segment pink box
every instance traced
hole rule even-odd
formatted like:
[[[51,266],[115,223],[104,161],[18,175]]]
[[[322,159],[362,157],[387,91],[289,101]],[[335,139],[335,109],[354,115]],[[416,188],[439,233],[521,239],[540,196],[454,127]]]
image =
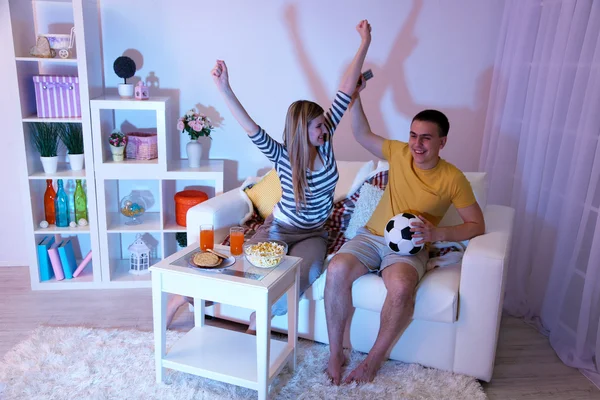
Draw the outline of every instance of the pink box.
[[[36,98],[37,116],[41,118],[81,117],[81,111],[79,85],[79,80],[77,76],[64,76],[42,75],[33,77]]]

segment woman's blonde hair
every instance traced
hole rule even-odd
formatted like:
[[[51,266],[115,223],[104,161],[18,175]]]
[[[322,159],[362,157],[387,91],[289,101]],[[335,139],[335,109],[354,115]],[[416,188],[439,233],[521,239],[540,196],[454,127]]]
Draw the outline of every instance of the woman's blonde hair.
[[[285,129],[283,135],[283,142],[287,149],[290,160],[294,195],[297,211],[307,205],[305,192],[308,186],[306,175],[306,170],[310,168],[310,143],[308,135],[308,126],[311,121],[324,114],[323,108],[317,104],[313,102],[305,100],[299,100],[290,105],[286,116]]]

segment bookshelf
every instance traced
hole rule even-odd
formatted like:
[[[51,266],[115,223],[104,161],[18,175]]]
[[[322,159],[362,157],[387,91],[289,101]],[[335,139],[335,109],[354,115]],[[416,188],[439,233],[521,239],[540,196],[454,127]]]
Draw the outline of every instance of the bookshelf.
[[[150,275],[135,275],[128,272],[129,263],[127,247],[134,241],[137,234],[145,235],[152,243],[151,264],[178,251],[176,234],[187,229],[175,224],[175,209],[173,197],[178,191],[190,188],[203,190],[211,197],[223,192],[223,160],[206,160],[200,168],[187,168],[187,160],[180,157],[180,149],[172,148],[172,135],[180,135],[168,119],[169,98],[152,97],[146,101],[128,100],[105,95],[99,9],[98,0],[0,0],[0,32],[12,42],[3,55],[14,60],[6,76],[8,89],[15,93],[9,105],[8,124],[20,138],[17,151],[23,168],[16,168],[22,197],[26,202],[14,210],[23,214],[26,231],[26,245],[32,290],[49,290],[127,288],[150,287]],[[38,151],[31,144],[32,125],[36,122],[59,122],[81,124],[84,139],[85,169],[78,171],[71,170],[65,150],[59,153],[58,170],[53,174],[44,173]],[[113,163],[106,138],[113,129],[120,127],[123,113],[139,113],[150,116],[148,126],[158,134],[158,158],[146,161],[127,160]],[[81,179],[87,194],[88,208],[88,225],[60,228],[53,225],[41,229],[40,222],[45,219],[43,201],[47,179],[52,179],[56,190],[56,179],[62,179],[66,187],[74,191],[75,179]],[[38,118],[33,80],[34,75],[60,75],[79,76],[80,118]],[[71,238],[78,264],[91,249],[92,260],[79,277],[58,281],[54,279],[41,281],[36,246],[48,235],[60,240]],[[36,44],[36,35],[46,33],[67,33],[75,26],[75,42],[69,58],[37,58],[29,56],[29,49]],[[124,225],[124,217],[118,212],[120,199],[133,190],[143,191],[153,200],[139,226]]]
[[[92,137],[88,99],[99,96],[103,90],[102,60],[98,50],[101,46],[98,6],[96,1],[88,0],[56,1],[2,0],[3,20],[8,25],[13,45],[5,47],[10,57],[14,58],[14,67],[7,78],[17,86],[16,102],[20,110],[17,133],[22,139],[19,143],[24,168],[19,169],[22,197],[27,203],[20,206],[26,228],[31,287],[36,290],[86,289],[102,284],[96,204],[95,182],[93,166]],[[36,122],[56,122],[81,124],[84,142],[84,170],[72,171],[65,150],[59,151],[59,162],[57,172],[50,174],[44,172],[37,150],[31,144],[32,124]],[[79,96],[81,108],[81,117],[63,118],[39,118],[37,114],[33,79],[34,75],[66,75],[79,77]],[[40,228],[40,222],[45,219],[43,201],[47,179],[52,179],[56,190],[57,179],[62,179],[70,195],[74,191],[75,179],[81,179],[86,191],[88,203],[88,225],[62,228],[51,225],[46,228]],[[78,278],[58,281],[54,278],[41,282],[37,253],[37,244],[47,236],[53,236],[59,240],[71,239],[78,264],[91,249],[93,255],[92,260]],[[35,44],[37,35],[45,33],[68,33],[71,26],[75,26],[75,42],[69,58],[37,58],[29,56],[29,49]]]
[[[136,275],[129,273],[128,247],[139,233],[152,250],[150,254],[150,265],[177,252],[176,232],[185,232],[186,228],[176,224],[174,197],[177,192],[187,189],[203,190],[211,197],[223,193],[224,168],[222,160],[208,160],[203,162],[199,168],[188,168],[186,159],[180,159],[180,151],[170,144],[180,142],[173,135],[182,135],[175,128],[175,123],[169,120],[170,99],[166,97],[152,97],[148,100],[123,99],[117,96],[99,96],[90,102],[92,124],[98,211],[99,238],[101,251],[103,281],[113,287],[151,287],[150,274]],[[127,133],[137,131],[157,133],[157,158],[149,160],[126,159],[122,161],[113,161],[108,141],[111,132],[116,129]],[[126,225],[127,218],[119,212],[121,199],[134,192],[144,200],[146,209],[138,225]],[[130,127],[133,120],[142,122],[144,126]],[[124,120],[129,124],[128,132],[121,129]]]

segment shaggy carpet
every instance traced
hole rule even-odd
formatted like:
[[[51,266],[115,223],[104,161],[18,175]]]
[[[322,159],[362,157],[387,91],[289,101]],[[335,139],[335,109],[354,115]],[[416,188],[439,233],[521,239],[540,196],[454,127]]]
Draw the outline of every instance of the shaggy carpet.
[[[251,399],[257,397],[258,392],[166,369],[166,384],[155,383],[153,333],[149,332],[79,328],[39,327],[26,339],[8,352],[0,364],[0,399],[129,399]],[[386,362],[373,382],[368,384],[335,386],[329,383],[324,372],[328,355],[328,346],[304,340],[299,340],[296,371],[292,375],[286,367],[271,385],[270,399],[454,399],[487,399],[478,382],[473,378],[410,364],[391,361]],[[349,370],[365,358],[365,353],[351,352]],[[170,331],[167,334],[167,347],[184,334]]]

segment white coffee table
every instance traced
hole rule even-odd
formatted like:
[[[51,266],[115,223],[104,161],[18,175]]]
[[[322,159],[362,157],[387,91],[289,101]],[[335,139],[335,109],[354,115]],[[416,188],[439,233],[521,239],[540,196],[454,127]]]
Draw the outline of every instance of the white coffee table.
[[[267,399],[269,384],[286,364],[294,371],[296,362],[299,279],[299,258],[286,256],[280,265],[271,269],[254,268],[244,257],[237,258],[235,264],[221,272],[201,270],[187,266],[187,261],[192,253],[198,250],[198,243],[194,243],[151,267],[155,347],[156,381],[163,382],[165,367],[228,383],[257,390],[259,399]],[[211,326],[204,325],[204,299],[256,310],[256,336]],[[195,326],[166,352],[166,309],[168,292],[194,298],[194,314]],[[271,324],[271,305],[286,292],[288,293],[288,342],[277,341],[270,338]],[[215,245],[215,250],[229,255],[229,247]]]

